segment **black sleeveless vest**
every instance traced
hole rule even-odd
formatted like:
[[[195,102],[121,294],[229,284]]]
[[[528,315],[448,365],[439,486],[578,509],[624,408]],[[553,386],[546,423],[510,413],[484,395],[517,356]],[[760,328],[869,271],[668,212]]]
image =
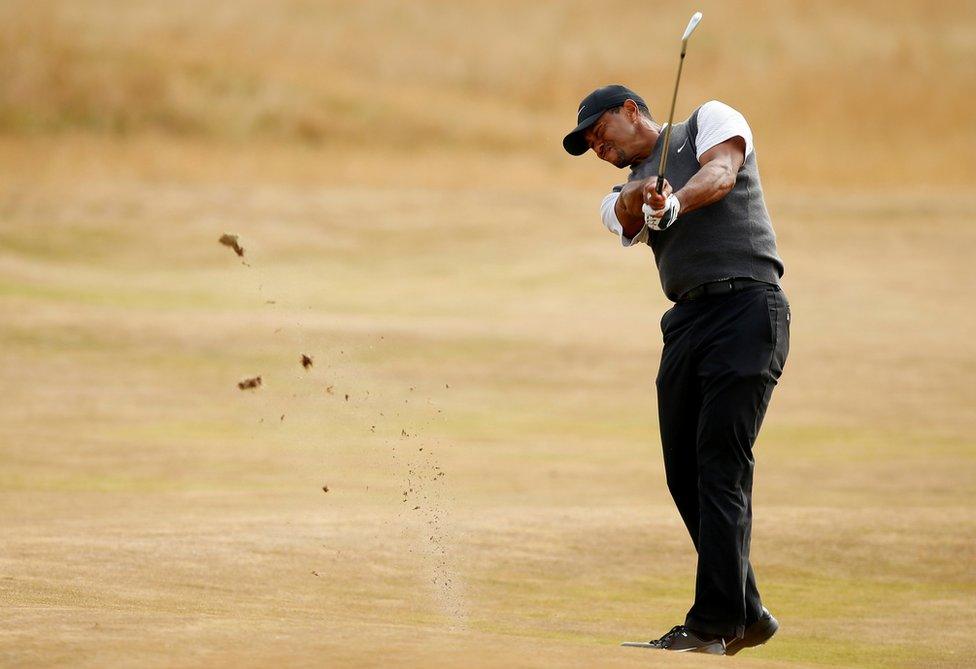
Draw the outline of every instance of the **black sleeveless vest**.
[[[745,160],[737,175],[735,186],[725,197],[705,207],[689,213],[681,212],[673,225],[662,231],[649,231],[648,242],[653,251],[665,294],[672,302],[687,291],[703,283],[735,277],[747,277],[777,285],[785,269],[777,251],[775,234],[764,201],[755,150]],[[700,169],[696,155],[697,117],[700,107],[685,121],[674,125],[671,136],[665,177],[676,192]],[[662,133],[649,157],[633,167],[628,180],[642,179],[656,175],[663,146]]]

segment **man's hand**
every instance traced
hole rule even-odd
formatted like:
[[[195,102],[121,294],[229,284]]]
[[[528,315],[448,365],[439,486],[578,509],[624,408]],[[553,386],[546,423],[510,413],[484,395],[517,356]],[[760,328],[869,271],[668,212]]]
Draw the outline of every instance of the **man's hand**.
[[[665,180],[663,184],[663,192],[661,196],[656,193],[657,181],[657,176],[646,179],[633,181],[626,184],[621,191],[615,207],[615,212],[627,237],[632,238],[638,234],[646,223],[646,218],[643,212],[643,205],[650,204],[659,209],[665,205],[667,198],[672,192],[670,184]]]
[[[651,210],[660,210],[664,208],[667,199],[672,193],[672,187],[665,178],[663,182],[662,194],[657,194],[657,186],[658,178],[654,176],[641,181],[642,203],[642,211],[644,204],[649,205]]]
[[[664,230],[672,225],[675,221],[681,209],[681,203],[676,195],[670,194],[665,201],[664,206],[657,210],[653,210],[649,204],[644,204],[642,208],[645,217],[645,221],[649,228],[658,231]]]
[[[670,226],[677,217],[680,207],[680,203],[672,191],[672,187],[665,178],[663,182],[662,192],[658,194],[657,189],[658,178],[654,176],[641,181],[641,190],[643,198],[641,209],[645,224],[651,229],[657,231],[663,230]]]

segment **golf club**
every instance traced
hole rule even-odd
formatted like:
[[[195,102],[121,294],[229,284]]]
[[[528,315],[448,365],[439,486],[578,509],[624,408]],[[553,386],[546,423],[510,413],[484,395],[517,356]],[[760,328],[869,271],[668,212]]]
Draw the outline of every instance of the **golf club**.
[[[695,30],[702,18],[703,14],[699,11],[694,13],[689,22],[682,37],[682,44],[678,69],[667,126],[665,127],[663,150],[662,150],[658,174],[657,189],[657,193],[661,194],[663,190],[664,175],[665,171],[677,94],[681,75],[682,67],[686,52],[688,41],[693,31]]]

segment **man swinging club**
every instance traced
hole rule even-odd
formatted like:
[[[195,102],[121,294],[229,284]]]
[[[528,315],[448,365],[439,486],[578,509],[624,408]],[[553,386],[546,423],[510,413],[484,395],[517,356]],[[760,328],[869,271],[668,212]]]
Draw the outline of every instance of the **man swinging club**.
[[[606,85],[581,100],[576,128],[563,139],[564,149],[574,156],[589,151],[618,168],[631,167],[628,182],[606,195],[601,206],[603,223],[627,247],[643,243],[652,248],[665,295],[675,303],[661,318],[664,347],[656,381],[660,429],[668,488],[698,553],[695,600],[684,621],[656,640],[623,644],[664,650],[730,654],[765,643],[778,630],[778,621],[763,607],[749,558],[754,460],[752,450],[773,389],[784,368],[789,348],[790,305],[778,282],[784,271],[763,197],[751,131],[742,114],[716,100],[701,105],[683,122],[671,125],[666,157],[667,180],[656,177],[666,142],[642,97],[622,85]]]

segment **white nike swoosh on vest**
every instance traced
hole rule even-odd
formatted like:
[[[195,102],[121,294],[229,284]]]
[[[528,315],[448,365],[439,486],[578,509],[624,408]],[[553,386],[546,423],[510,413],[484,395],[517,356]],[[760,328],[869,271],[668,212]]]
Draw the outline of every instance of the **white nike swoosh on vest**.
[[[687,143],[687,139],[677,151],[677,153],[680,153]]]

